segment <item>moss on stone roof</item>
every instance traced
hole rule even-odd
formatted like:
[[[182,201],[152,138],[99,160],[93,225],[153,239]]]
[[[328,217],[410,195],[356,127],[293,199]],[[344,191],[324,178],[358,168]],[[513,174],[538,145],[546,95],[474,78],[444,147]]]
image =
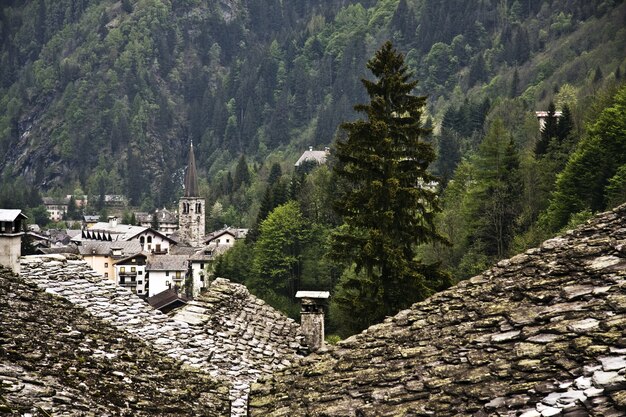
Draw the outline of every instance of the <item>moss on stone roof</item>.
[[[0,413],[23,415],[29,413],[36,416],[57,415],[131,415],[135,416],[192,415],[221,416],[228,415],[228,389],[203,372],[193,370],[155,350],[138,338],[116,328],[60,297],[49,294],[2,269],[0,274]]]
[[[553,415],[582,416],[593,415],[626,416],[626,250],[626,205],[598,216],[573,232],[545,242],[540,247],[501,262],[489,270],[425,301],[326,350],[303,359],[298,365],[280,372],[253,386],[250,398],[251,416],[408,416],[495,415],[533,417]]]

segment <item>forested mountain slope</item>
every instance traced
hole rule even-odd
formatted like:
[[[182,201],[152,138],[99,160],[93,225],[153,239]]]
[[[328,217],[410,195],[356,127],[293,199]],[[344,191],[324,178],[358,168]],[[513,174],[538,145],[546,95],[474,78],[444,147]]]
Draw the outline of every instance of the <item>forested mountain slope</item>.
[[[182,1],[152,0],[30,0],[25,2],[5,1],[0,12],[0,169],[8,182],[19,176],[43,191],[82,189],[91,194],[124,193],[137,205],[148,198],[147,206],[160,206],[173,201],[180,188],[180,175],[190,139],[198,146],[198,158],[214,201],[229,190],[219,186],[241,153],[261,165],[276,150],[288,151],[273,157],[290,166],[291,158],[308,145],[331,145],[338,123],[353,116],[352,105],[364,99],[359,80],[365,73],[364,63],[385,38],[392,38],[420,79],[419,92],[429,95],[429,110],[438,124],[451,104],[459,105],[468,97],[467,107],[474,115],[470,121],[448,117],[447,123],[467,135],[480,130],[491,102],[505,96],[522,96],[530,110],[564,83],[585,89],[595,77],[612,75],[624,59],[624,4],[620,1],[591,2],[579,0],[558,3],[542,0],[520,1],[393,0],[361,2],[333,0],[303,1],[192,0]]]

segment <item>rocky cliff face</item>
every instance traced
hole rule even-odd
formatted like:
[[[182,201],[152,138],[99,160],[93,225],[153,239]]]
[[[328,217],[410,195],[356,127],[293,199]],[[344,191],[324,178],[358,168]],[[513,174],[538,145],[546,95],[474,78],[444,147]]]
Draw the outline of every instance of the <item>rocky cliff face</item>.
[[[599,216],[573,232],[545,242],[540,247],[501,262],[486,272],[433,297],[316,355],[309,356],[298,366],[284,371],[253,387],[251,395],[251,416],[406,416],[489,415],[534,417],[560,415],[571,416],[626,416],[626,205]]]
[[[135,336],[119,329],[60,297],[49,294],[5,270],[1,270],[0,278],[0,413],[41,416],[60,415],[79,416],[132,415],[154,416],[163,415],[195,415],[218,416],[229,415],[228,390],[205,373],[190,369],[181,362],[167,357]]]

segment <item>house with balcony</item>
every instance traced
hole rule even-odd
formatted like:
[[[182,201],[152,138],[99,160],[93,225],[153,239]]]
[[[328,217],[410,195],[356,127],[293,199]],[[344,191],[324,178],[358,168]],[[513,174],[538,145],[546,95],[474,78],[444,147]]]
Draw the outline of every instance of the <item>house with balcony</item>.
[[[120,260],[135,254],[142,252],[142,248],[138,241],[83,241],[77,247],[79,253],[88,264],[98,273],[112,281],[117,282],[114,264]]]
[[[168,289],[172,289],[177,288],[179,292],[183,292],[187,276],[189,272],[189,255],[152,255],[147,258],[146,267],[146,274],[149,281],[148,292],[148,297],[151,297]]]
[[[117,284],[130,290],[134,293],[141,297],[147,297],[149,285],[148,277],[146,273],[147,255],[143,253],[137,253],[119,260],[114,263],[115,275]]]

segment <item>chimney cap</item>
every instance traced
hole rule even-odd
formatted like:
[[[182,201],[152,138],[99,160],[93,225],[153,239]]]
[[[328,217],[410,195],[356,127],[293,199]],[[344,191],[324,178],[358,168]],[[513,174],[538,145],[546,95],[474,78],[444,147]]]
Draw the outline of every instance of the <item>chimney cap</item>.
[[[325,299],[329,298],[329,294],[330,295],[328,291],[298,291],[295,296],[296,298],[300,298],[321,299]]]

